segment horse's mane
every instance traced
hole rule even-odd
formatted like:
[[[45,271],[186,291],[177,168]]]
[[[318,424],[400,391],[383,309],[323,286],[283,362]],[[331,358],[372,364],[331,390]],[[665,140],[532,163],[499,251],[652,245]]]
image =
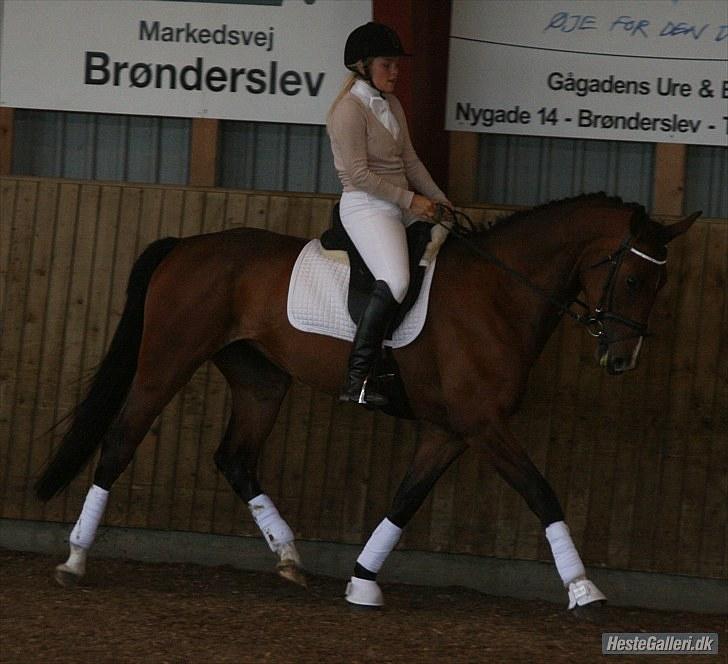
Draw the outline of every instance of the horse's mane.
[[[524,219],[542,215],[544,213],[550,212],[563,207],[574,206],[594,206],[614,208],[627,208],[633,210],[632,221],[640,225],[649,222],[649,216],[643,205],[636,203],[625,203],[619,196],[609,196],[604,192],[596,192],[555,200],[530,208],[523,209],[497,219],[491,222],[475,223],[468,233],[473,237],[489,233],[493,228],[506,226]]]

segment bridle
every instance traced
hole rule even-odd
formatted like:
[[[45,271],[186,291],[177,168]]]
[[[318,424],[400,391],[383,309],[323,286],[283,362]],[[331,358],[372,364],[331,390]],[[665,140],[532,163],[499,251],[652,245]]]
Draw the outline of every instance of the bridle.
[[[636,238],[630,233],[624,239],[615,253],[593,265],[589,269],[596,268],[608,263],[610,266],[600,299],[593,312],[589,314],[583,322],[587,327],[587,332],[598,339],[601,346],[608,346],[616,342],[636,337],[642,338],[650,335],[647,330],[647,325],[616,313],[612,311],[614,292],[620,267],[627,253],[631,253],[656,265],[665,265],[668,261],[655,258],[633,247],[633,243]],[[604,327],[604,321],[613,321],[634,331],[634,333],[612,338]]]
[[[449,230],[452,235],[467,246],[475,253],[505,271],[520,283],[551,303],[563,314],[567,315],[579,324],[584,326],[589,334],[597,339],[600,347],[605,348],[616,342],[632,338],[642,338],[650,335],[645,324],[612,311],[615,287],[619,270],[627,253],[632,253],[642,259],[661,266],[666,264],[666,260],[657,259],[633,247],[636,237],[630,233],[624,238],[616,251],[587,269],[595,269],[606,264],[610,266],[600,299],[593,312],[588,304],[576,297],[569,301],[561,300],[532,282],[528,277],[504,263],[491,253],[474,244],[470,238],[477,227],[467,214],[438,203],[435,223],[442,225]],[[614,321],[634,332],[614,338],[604,326],[605,321]],[[584,309],[586,313],[577,313],[572,309],[572,305],[577,305]],[[453,220],[451,225],[442,222],[446,213]]]

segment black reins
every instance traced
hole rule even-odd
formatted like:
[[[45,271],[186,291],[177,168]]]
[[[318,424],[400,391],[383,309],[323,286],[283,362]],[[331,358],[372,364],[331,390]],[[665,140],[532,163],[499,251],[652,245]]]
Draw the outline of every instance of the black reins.
[[[584,326],[589,334],[599,340],[600,344],[606,346],[619,341],[631,338],[649,336],[647,325],[612,312],[611,308],[616,280],[616,276],[627,252],[631,249],[634,238],[630,233],[622,242],[617,251],[590,267],[593,269],[609,263],[610,269],[598,304],[592,312],[588,304],[576,297],[569,301],[558,298],[532,282],[527,276],[503,262],[493,254],[472,242],[470,238],[476,230],[475,224],[465,212],[440,204],[436,204],[437,212],[433,221],[449,230],[450,234],[463,243],[473,252],[501,269],[527,288],[549,302],[563,314],[567,315],[579,324]],[[603,325],[608,319],[636,331],[634,334],[611,339]],[[583,308],[587,313],[581,314],[571,310],[574,303]],[[446,214],[452,218],[452,225],[446,224],[443,220]]]

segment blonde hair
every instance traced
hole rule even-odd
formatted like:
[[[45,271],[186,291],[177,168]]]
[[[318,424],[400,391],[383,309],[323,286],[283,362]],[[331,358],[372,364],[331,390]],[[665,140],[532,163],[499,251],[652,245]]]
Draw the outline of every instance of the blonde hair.
[[[331,105],[327,113],[326,119],[327,125],[335,108],[344,96],[348,94],[359,76],[352,71],[346,78],[338,94]]]
[[[357,62],[355,66],[360,71],[356,72],[352,71],[345,80],[337,96],[334,100],[329,109],[326,117],[327,125],[335,108],[342,98],[348,94],[354,84],[358,79],[362,79],[366,80],[367,73],[375,58],[371,56]]]

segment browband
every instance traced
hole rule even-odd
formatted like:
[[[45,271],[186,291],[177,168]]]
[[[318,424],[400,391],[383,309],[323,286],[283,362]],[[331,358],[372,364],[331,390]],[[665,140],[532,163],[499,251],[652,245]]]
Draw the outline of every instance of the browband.
[[[652,257],[634,248],[630,248],[630,251],[638,256],[655,264],[660,265],[665,265],[667,262],[667,260],[659,260]]]

